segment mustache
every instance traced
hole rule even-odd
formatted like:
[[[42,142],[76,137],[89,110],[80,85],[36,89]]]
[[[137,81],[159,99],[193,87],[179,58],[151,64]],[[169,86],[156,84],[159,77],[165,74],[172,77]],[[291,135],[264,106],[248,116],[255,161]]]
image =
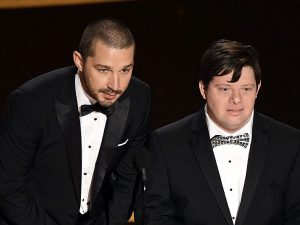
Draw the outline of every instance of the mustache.
[[[99,94],[101,92],[105,94],[122,94],[122,90],[116,90],[109,88],[101,88],[103,89],[98,89]]]

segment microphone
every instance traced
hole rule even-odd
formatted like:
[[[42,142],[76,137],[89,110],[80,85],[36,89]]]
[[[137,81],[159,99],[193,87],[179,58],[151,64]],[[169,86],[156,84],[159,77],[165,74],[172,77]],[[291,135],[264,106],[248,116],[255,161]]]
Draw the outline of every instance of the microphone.
[[[141,174],[141,181],[145,183],[147,179],[146,173],[146,169],[148,166],[150,162],[150,154],[148,150],[144,148],[142,148],[135,156],[135,162],[137,167]]]
[[[143,225],[147,224],[146,223],[146,198],[147,182],[147,178],[146,169],[148,166],[150,162],[150,154],[148,150],[144,148],[143,148],[136,154],[134,159],[137,167],[141,174],[142,191],[143,195],[143,202],[142,219]]]

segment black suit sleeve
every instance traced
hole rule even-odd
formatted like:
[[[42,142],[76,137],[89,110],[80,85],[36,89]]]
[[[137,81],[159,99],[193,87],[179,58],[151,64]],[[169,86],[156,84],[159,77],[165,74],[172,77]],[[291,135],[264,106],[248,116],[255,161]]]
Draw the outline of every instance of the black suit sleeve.
[[[146,197],[146,225],[183,225],[184,223],[177,221],[173,218],[175,210],[175,204],[172,199],[172,197],[167,169],[165,165],[164,158],[158,138],[157,138],[155,132],[150,135],[149,142],[149,148],[151,155],[151,162],[149,167],[147,171],[148,177]],[[136,203],[135,218],[137,224],[143,224],[141,220],[143,206],[142,205],[140,196]]]
[[[113,192],[112,198],[110,202],[110,211],[109,216],[110,220],[109,224],[114,225],[124,225],[128,220],[132,212],[132,204],[137,180],[137,176],[138,172],[135,166],[134,157],[139,150],[144,147],[147,140],[150,127],[150,105],[151,107],[150,90],[147,86],[147,91],[144,97],[143,107],[134,105],[132,106],[144,110],[136,110],[136,112],[143,116],[141,120],[137,119],[134,123],[139,123],[139,125],[135,136],[131,142],[129,148],[114,171]]]
[[[34,119],[34,110],[39,110],[31,107],[31,102],[28,97],[23,91],[17,90],[9,95],[6,107],[1,118],[0,131],[0,218],[3,218],[8,224],[21,225],[59,225],[47,214],[34,196],[29,186],[32,166],[33,166],[37,147],[39,144],[40,136],[38,128]]]
[[[300,223],[300,147],[299,145],[297,153],[298,152],[296,159],[295,157],[295,161],[294,164],[289,180],[289,182],[287,190],[285,197],[285,206],[284,206],[286,213],[286,219],[284,223],[282,224],[287,225],[299,225]]]

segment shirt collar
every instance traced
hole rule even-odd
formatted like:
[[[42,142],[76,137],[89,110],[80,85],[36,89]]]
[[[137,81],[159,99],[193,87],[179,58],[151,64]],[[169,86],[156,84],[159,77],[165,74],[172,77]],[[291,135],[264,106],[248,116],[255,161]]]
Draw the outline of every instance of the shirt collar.
[[[251,140],[252,135],[252,131],[253,121],[254,109],[252,112],[250,118],[246,124],[240,129],[237,131],[233,133],[230,133],[224,130],[213,121],[212,120],[209,116],[207,112],[207,105],[206,103],[205,108],[206,121],[210,137],[211,138],[215,136],[216,135],[230,136],[234,136],[246,133],[248,133]]]

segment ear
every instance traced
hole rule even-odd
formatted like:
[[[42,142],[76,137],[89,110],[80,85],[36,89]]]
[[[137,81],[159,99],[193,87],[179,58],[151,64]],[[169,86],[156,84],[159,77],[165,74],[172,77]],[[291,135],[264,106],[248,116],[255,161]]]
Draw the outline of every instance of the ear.
[[[261,86],[261,81],[260,81],[257,87],[256,96],[257,97],[259,91]]]
[[[203,81],[199,81],[199,89],[201,94],[204,100],[205,99],[206,99],[205,89],[205,85],[204,85]]]
[[[73,54],[73,59],[74,63],[80,72],[83,70],[83,59],[81,55],[78,51],[74,51]]]

